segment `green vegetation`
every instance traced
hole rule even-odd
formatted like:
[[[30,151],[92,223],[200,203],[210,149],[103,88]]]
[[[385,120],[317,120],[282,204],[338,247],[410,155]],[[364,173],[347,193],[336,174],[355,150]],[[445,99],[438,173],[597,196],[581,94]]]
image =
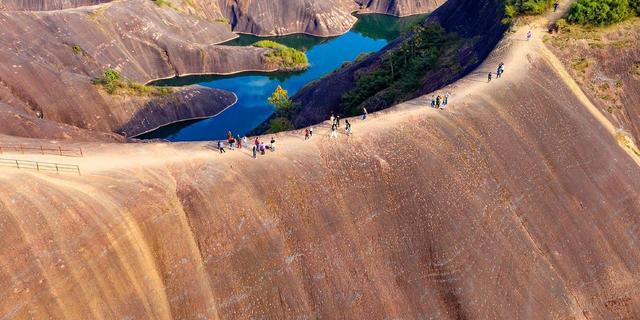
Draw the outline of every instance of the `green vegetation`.
[[[289,130],[292,130],[294,127],[292,123],[287,119],[291,116],[293,109],[294,104],[289,97],[287,90],[283,89],[279,84],[278,86],[272,94],[268,99],[268,103],[275,107],[275,117],[269,121],[269,132],[272,133]]]
[[[625,20],[630,17],[640,15],[640,0],[579,0],[573,4],[566,20],[574,24],[587,25],[604,26],[614,24]]]
[[[78,45],[74,45],[73,44],[72,49],[75,55],[81,54],[83,53],[83,49]]]
[[[535,15],[544,13],[547,10],[555,3],[555,0],[505,0],[505,18],[503,19],[503,23],[508,24],[512,23],[514,18],[521,15]]]
[[[634,63],[631,68],[630,72],[632,76],[640,78],[640,62],[634,62]]]
[[[214,20],[214,22],[223,23],[221,24],[229,25],[230,23],[229,19],[228,19],[224,17],[220,18],[218,18]]]
[[[293,104],[288,95],[288,91],[284,89],[279,85],[268,99],[268,103],[274,106],[278,110],[285,110],[291,108]]]
[[[95,79],[91,82],[95,85],[103,88],[109,95],[124,95],[147,96],[164,96],[175,92],[175,89],[168,87],[163,87],[149,86],[123,78],[115,69],[106,69],[103,74],[103,77]]]
[[[440,25],[415,26],[413,36],[399,47],[385,54],[379,66],[372,71],[359,76],[353,89],[342,96],[342,105],[347,115],[356,115],[360,113],[363,105],[372,99],[377,100],[375,104],[389,105],[406,100],[419,88],[426,73],[438,67],[444,67],[447,63],[440,58],[453,55],[443,54],[444,50],[455,50],[458,46],[458,38],[445,32]]]
[[[305,70],[308,66],[308,60],[305,53],[296,49],[292,48],[286,46],[270,40],[262,40],[253,44],[255,47],[272,49],[267,55],[268,62],[278,65],[283,70],[288,71]]]
[[[285,117],[278,117],[271,119],[269,122],[269,128],[268,133],[275,133],[279,132],[292,130],[295,129],[293,123]]]
[[[585,58],[576,58],[571,61],[572,68],[579,72],[584,73],[586,73],[587,68],[590,66],[589,60]]]

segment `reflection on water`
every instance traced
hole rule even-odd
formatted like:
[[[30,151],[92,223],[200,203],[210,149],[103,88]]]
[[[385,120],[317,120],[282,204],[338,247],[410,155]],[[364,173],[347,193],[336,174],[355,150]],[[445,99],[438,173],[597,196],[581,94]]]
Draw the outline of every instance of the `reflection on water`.
[[[401,18],[384,15],[359,15],[359,21],[352,30],[341,36],[330,38],[320,38],[301,34],[279,37],[261,38],[249,35],[241,35],[239,38],[224,44],[231,45],[249,45],[259,40],[268,39],[305,51],[311,64],[310,68],[304,71],[291,73],[266,73],[252,72],[226,76],[191,76],[160,81],[156,85],[180,86],[194,84],[231,91],[238,95],[238,102],[213,118],[169,125],[139,137],[144,139],[153,138],[162,138],[174,141],[196,141],[224,139],[229,129],[235,134],[245,135],[267,119],[273,112],[273,107],[267,103],[267,99],[279,84],[288,91],[291,96],[309,82],[316,80],[336,69],[346,62],[355,60],[358,55],[377,51],[417,23],[423,20],[424,16]]]

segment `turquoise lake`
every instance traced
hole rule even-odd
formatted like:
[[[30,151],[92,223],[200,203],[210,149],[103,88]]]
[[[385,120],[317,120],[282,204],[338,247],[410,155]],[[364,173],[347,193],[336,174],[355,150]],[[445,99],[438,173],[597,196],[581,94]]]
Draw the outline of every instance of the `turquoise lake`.
[[[275,109],[266,101],[279,84],[292,96],[308,83],[318,79],[338,68],[344,63],[355,60],[359,55],[377,51],[422,20],[425,15],[402,18],[375,14],[373,15],[358,15],[359,21],[350,31],[340,36],[331,38],[322,38],[299,34],[295,35],[268,38],[245,35],[224,44],[227,45],[250,45],[260,40],[269,39],[306,52],[311,66],[306,71],[289,73],[263,73],[251,72],[225,76],[190,76],[159,81],[153,84],[163,86],[181,86],[195,84],[234,92],[238,98],[238,102],[211,119],[186,121],[166,126],[137,137],[141,139],[161,138],[171,141],[200,141],[225,139],[229,130],[235,135],[246,135],[270,117]]]

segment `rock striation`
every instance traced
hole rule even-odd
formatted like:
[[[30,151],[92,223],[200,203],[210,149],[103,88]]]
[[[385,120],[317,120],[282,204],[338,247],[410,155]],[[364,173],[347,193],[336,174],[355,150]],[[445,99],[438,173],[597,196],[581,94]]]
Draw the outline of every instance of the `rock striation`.
[[[447,0],[355,0],[359,3],[361,10],[358,12],[365,13],[379,13],[388,14],[396,16],[406,16],[431,12],[444,3]]]

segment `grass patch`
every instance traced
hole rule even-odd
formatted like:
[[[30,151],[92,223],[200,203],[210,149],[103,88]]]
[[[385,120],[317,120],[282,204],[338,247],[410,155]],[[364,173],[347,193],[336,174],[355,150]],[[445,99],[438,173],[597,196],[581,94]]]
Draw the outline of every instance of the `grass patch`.
[[[124,78],[114,69],[108,69],[104,71],[103,77],[92,80],[93,84],[105,90],[108,94],[113,95],[145,96],[165,96],[174,93],[176,89],[169,87],[148,86],[141,83],[129,80]]]
[[[224,17],[220,18],[218,18],[214,20],[214,22],[223,23],[221,24],[229,25],[230,24],[230,20]]]
[[[640,156],[640,150],[635,142],[635,140],[631,134],[623,130],[618,130],[616,133],[616,139],[621,146],[629,150],[634,154],[637,156]]]
[[[307,69],[309,65],[307,57],[305,53],[299,50],[292,48],[286,46],[270,40],[263,40],[255,43],[252,45],[255,47],[271,49],[266,56],[268,62],[274,64],[278,65],[281,70],[288,71],[298,71]]]
[[[584,74],[590,65],[590,63],[588,59],[584,58],[574,58],[576,59],[572,59],[571,64],[572,68],[575,70]]]

